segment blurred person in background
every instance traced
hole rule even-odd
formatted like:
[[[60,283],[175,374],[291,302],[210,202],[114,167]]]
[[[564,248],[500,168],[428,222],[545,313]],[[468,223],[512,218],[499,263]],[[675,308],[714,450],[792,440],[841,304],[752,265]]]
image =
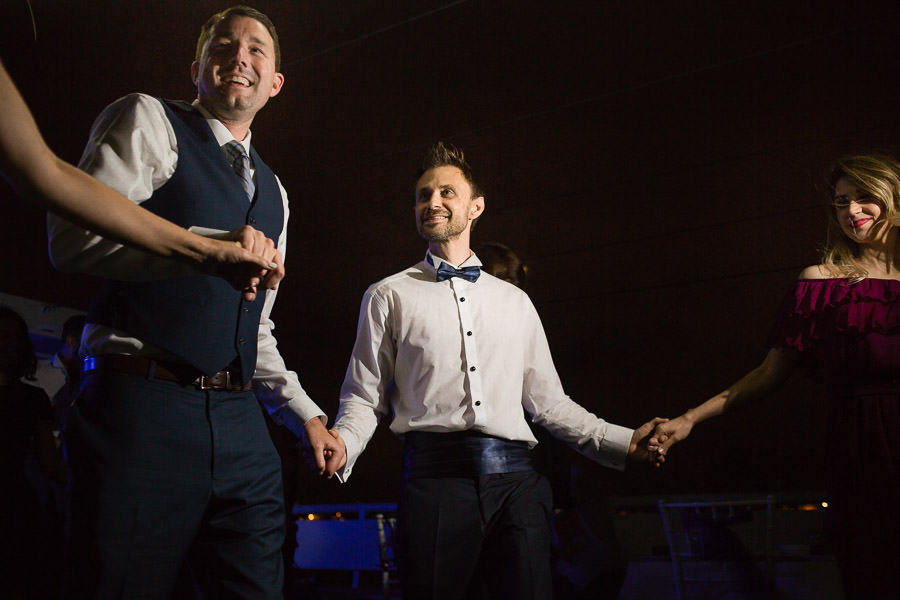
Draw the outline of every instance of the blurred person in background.
[[[42,476],[50,481],[63,482],[66,476],[53,437],[50,399],[42,389],[22,381],[35,379],[37,361],[24,319],[12,309],[0,306],[0,490],[0,586],[13,598],[28,598],[38,594],[58,592],[44,574],[48,551],[52,542],[45,512],[41,506],[34,488],[26,476],[26,459],[32,447]]]

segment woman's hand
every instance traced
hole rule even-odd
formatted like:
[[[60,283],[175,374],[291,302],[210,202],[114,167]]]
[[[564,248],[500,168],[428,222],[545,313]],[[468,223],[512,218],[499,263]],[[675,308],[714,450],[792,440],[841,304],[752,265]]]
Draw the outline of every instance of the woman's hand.
[[[265,237],[263,233],[249,226],[245,225],[228,233],[226,241],[210,239],[201,252],[201,270],[223,278],[236,289],[242,290],[245,301],[251,301],[255,299],[258,286],[262,285],[265,289],[275,289],[285,274],[282,255],[271,239]]]
[[[657,455],[662,461],[671,447],[675,444],[687,438],[690,434],[694,425],[694,421],[691,415],[691,410],[682,415],[667,422],[657,424],[648,442],[648,451]]]
[[[628,455],[628,459],[634,462],[651,462],[658,467],[663,463],[665,459],[663,455],[650,448],[649,443],[652,441],[650,437],[659,426],[666,423],[668,419],[656,417],[635,429],[629,446]]]

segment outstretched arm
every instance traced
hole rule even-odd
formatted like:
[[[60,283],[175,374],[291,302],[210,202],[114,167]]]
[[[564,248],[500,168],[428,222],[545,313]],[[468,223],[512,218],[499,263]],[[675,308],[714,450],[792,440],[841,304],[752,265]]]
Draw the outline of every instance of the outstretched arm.
[[[240,289],[262,281],[266,287],[274,287],[285,273],[279,257],[254,238],[250,247],[241,247],[247,236],[244,232],[235,233],[227,240],[209,239],[190,232],[145,210],[97,180],[56,157],[45,143],[28,108],[5,69],[0,62],[0,103],[4,108],[0,113],[0,168],[13,187],[21,196],[86,228],[111,238],[159,255],[177,259],[207,273],[221,276]]]
[[[648,447],[650,452],[656,451],[663,457],[673,445],[687,438],[696,424],[762,398],[774,391],[785,381],[799,362],[799,355],[798,351],[773,348],[768,353],[762,363],[731,386],[695,408],[690,409],[680,416],[665,423],[658,424],[649,440]]]

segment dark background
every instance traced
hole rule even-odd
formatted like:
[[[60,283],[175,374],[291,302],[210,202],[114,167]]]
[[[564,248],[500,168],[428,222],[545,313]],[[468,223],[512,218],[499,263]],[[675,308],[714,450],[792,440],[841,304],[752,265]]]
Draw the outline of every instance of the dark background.
[[[487,189],[487,210],[473,238],[503,242],[515,249],[531,267],[528,289],[541,314],[563,382],[572,398],[614,423],[635,426],[655,415],[672,416],[716,393],[761,361],[773,313],[801,267],[815,263],[825,235],[824,176],[832,159],[848,153],[897,150],[900,130],[897,66],[900,14],[895,2],[674,2],[635,0],[580,2],[449,0],[272,1],[251,3],[271,16],[281,36],[286,85],[253,122],[254,144],[280,177],[292,200],[287,272],[273,316],[282,353],[312,396],[332,418],[354,336],[359,299],[368,284],[421,260],[424,250],[411,217],[415,169],[425,147],[439,138],[463,146]],[[51,148],[76,163],[94,118],[106,103],[137,90],[169,98],[193,99],[189,70],[199,26],[226,1],[32,0],[37,38],[25,0],[2,0],[2,58],[28,101]],[[823,485],[824,405],[820,386],[797,375],[782,391],[752,407],[699,428],[660,471],[635,466],[620,474],[596,467],[614,494],[820,489]],[[18,200],[0,183],[6,218],[0,291],[81,309],[87,308],[97,280],[54,271],[47,258],[42,213]],[[300,468],[300,501],[392,501],[397,487],[400,444],[382,427],[348,485],[319,481]]]

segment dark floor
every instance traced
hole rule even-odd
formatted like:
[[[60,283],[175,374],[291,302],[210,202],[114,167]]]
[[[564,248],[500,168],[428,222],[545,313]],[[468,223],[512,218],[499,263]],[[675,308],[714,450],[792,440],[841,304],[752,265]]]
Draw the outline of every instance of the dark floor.
[[[592,589],[590,593],[584,594],[561,591],[555,594],[555,600],[568,600],[587,598],[594,600],[613,598],[620,600],[677,600],[671,564],[667,559],[649,557],[629,563],[625,581],[618,580],[613,588]],[[840,581],[833,557],[822,556],[813,558],[777,561],[775,567],[775,581],[777,597],[781,600],[842,600]],[[352,587],[352,574],[348,572],[302,571],[295,569],[289,574],[290,589],[284,600],[383,600],[387,598],[380,587],[380,574],[375,572],[362,572],[357,590]],[[732,600],[749,600],[760,596],[748,593],[739,583],[697,584],[688,593],[689,598],[728,598]],[[400,600],[398,586],[394,580],[387,600]]]
[[[400,600],[399,588],[395,580],[391,580],[387,595],[382,587],[381,574],[377,572],[360,572],[358,587],[354,588],[353,574],[349,572],[341,571],[332,572],[292,569],[286,575],[287,582],[285,600]]]

